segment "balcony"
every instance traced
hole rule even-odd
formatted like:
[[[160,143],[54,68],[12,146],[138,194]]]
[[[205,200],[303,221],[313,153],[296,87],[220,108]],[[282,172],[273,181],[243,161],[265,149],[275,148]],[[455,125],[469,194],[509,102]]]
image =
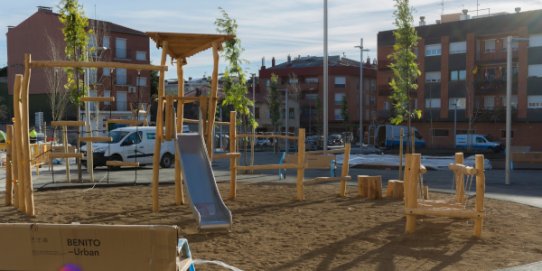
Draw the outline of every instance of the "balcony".
[[[477,56],[476,60],[479,64],[500,63],[506,62],[507,58],[507,54],[506,50],[497,50],[499,51],[487,52],[480,52]],[[518,51],[517,49],[513,49],[512,54],[512,59],[517,59],[518,57]]]
[[[481,78],[474,80],[474,87],[476,92],[482,94],[502,94],[506,93],[506,87],[507,83],[506,80],[500,79],[485,79]],[[517,93],[517,86],[518,82],[517,75],[514,75],[512,82],[512,89],[514,93]]]
[[[314,91],[318,91],[319,89],[319,83],[317,82],[313,83],[299,83],[299,89],[304,92],[306,91],[309,92]]]
[[[378,96],[390,96],[392,93],[393,92],[391,86],[390,88],[389,84],[385,84],[383,85],[379,85],[378,88]]]

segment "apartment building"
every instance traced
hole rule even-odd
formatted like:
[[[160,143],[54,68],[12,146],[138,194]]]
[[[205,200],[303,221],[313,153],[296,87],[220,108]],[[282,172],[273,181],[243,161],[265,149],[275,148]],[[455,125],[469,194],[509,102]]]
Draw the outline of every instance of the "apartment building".
[[[8,76],[9,94],[13,96],[13,87],[15,75],[24,71],[24,53],[30,53],[33,60],[61,60],[65,59],[64,49],[65,45],[62,29],[58,14],[49,7],[39,7],[35,13],[17,25],[8,28],[7,37],[8,67]],[[139,105],[143,107],[150,102],[150,72],[132,70],[103,68],[105,69],[86,69],[87,75],[85,79],[90,89],[88,95],[93,96],[114,96],[116,99],[114,103],[105,103],[99,106],[102,111],[111,111],[116,115],[129,113],[131,106],[135,108]],[[89,26],[94,32],[90,37],[89,46],[94,48],[93,53],[89,53],[88,57],[89,61],[111,61],[144,64],[149,64],[149,38],[142,32],[109,22],[89,19]],[[51,120],[51,107],[49,101],[49,96],[52,90],[50,80],[53,75],[53,69],[45,69],[37,68],[32,70],[32,75],[29,92],[30,96],[30,117],[34,117],[34,112],[44,112],[45,121]],[[77,110],[68,110],[65,119],[77,119]],[[66,83],[60,83],[61,87]]]
[[[527,145],[536,150],[542,150],[542,142],[535,136],[542,125],[542,10],[522,12],[518,8],[515,12],[472,16],[465,10],[460,13],[443,15],[435,24],[427,24],[424,17],[420,17],[420,24],[416,29],[420,40],[416,51],[419,67],[422,73],[418,81],[419,89],[412,95],[413,105],[423,111],[423,118],[414,123],[424,137],[430,147],[453,147],[455,135],[470,131],[489,135],[495,140],[504,142],[505,136],[506,88],[506,50],[506,36],[526,38],[529,42],[513,42],[512,47],[512,96],[511,100],[513,120],[512,131],[512,145]],[[393,30],[378,32],[378,70],[377,83],[378,87],[377,104],[378,118],[380,122],[387,122],[393,109],[388,97],[391,92],[389,85],[392,75],[387,56],[391,53],[394,42]]]
[[[265,67],[265,61],[262,59],[262,66],[259,72],[259,85],[256,91],[256,103],[255,114],[261,131],[273,131],[269,113],[268,100],[270,81],[272,74],[276,74],[279,79],[279,91],[281,95],[281,112],[280,130],[284,132],[286,122],[289,132],[295,132],[299,128],[305,128],[308,135],[322,134],[323,114],[323,57],[311,56],[292,58],[288,56],[286,62],[277,65],[272,57],[271,67]],[[360,74],[360,62],[339,56],[330,56],[328,62],[328,127],[329,133],[353,132],[357,136],[359,130],[360,100],[359,84]],[[365,127],[376,118],[376,69],[369,59],[363,66],[364,83],[363,92],[363,122]],[[286,112],[286,101],[288,105],[288,112],[287,123],[284,117]]]

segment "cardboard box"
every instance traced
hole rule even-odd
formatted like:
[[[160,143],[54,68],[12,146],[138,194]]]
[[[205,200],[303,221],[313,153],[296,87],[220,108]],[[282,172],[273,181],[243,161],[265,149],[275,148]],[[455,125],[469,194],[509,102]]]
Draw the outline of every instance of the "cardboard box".
[[[176,226],[135,226],[113,225],[86,225],[30,224],[0,224],[0,270],[76,271],[136,270],[176,270],[176,251],[178,236],[178,230]]]

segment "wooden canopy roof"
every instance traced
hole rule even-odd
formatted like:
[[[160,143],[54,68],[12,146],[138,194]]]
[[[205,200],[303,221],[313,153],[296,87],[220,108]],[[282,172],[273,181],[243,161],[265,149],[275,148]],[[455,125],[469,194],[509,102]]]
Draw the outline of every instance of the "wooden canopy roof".
[[[161,48],[164,41],[167,41],[167,52],[171,57],[176,59],[181,58],[187,58],[192,56],[213,46],[213,43],[218,43],[220,44],[225,41],[233,40],[236,36],[232,35],[208,34],[179,33],[157,32],[146,32],[147,35],[156,42],[158,48]]]

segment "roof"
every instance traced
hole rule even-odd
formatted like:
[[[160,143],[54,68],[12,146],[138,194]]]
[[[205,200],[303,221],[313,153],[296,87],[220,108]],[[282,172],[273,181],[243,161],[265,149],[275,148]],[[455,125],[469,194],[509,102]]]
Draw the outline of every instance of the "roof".
[[[221,43],[225,41],[229,41],[234,40],[235,36],[231,35],[211,34],[180,33],[157,32],[146,32],[147,35],[156,42],[158,48],[161,48],[164,41],[168,41],[168,47],[167,52],[171,57],[176,59],[181,58],[187,58],[192,56],[213,46],[213,43]]]
[[[300,57],[277,65],[268,69],[272,69],[297,68],[314,67],[319,67],[323,66],[323,57],[311,56],[305,57]],[[332,67],[334,66],[338,67],[340,66],[344,66],[359,67],[359,61],[357,61],[342,57],[338,56],[328,56],[328,66]]]
[[[106,24],[107,30],[109,32],[120,33],[129,34],[133,35],[146,36],[144,32],[132,29],[112,22],[99,20],[89,19],[89,26],[91,26],[97,22]]]

